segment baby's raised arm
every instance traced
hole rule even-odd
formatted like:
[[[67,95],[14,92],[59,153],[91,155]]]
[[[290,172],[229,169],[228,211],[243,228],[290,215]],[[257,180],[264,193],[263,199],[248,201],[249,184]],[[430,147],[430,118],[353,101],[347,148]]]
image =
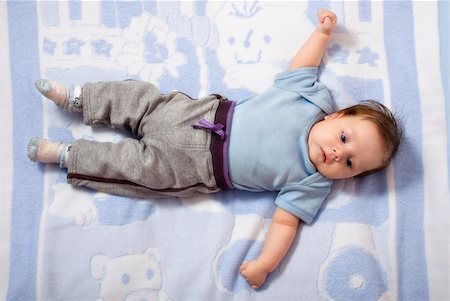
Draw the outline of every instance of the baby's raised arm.
[[[253,288],[258,288],[265,282],[267,275],[273,271],[284,257],[288,251],[295,237],[300,222],[297,217],[280,208],[277,208],[273,217],[271,225],[267,234],[261,254],[255,259],[241,265],[240,272],[243,276]],[[317,14],[318,18],[318,23],[317,27],[308,39],[298,51],[291,64],[290,70],[302,67],[310,67],[319,66],[324,52],[330,39],[331,34],[336,25],[337,18],[333,12],[324,9],[320,9]]]
[[[317,14],[318,18],[318,22],[316,30],[311,34],[308,40],[304,43],[295,56],[292,61],[290,67],[290,71],[301,67],[310,67],[319,66],[325,50],[327,46],[330,39],[332,33],[335,27],[337,22],[337,18],[335,14],[329,10],[323,9],[319,9]]]

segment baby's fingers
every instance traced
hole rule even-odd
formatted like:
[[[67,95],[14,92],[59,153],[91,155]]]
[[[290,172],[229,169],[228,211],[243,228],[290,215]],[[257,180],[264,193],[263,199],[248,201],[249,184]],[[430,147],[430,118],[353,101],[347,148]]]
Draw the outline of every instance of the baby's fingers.
[[[323,22],[326,27],[332,26],[333,23],[330,17],[327,16],[323,19],[322,24]]]
[[[319,22],[324,23],[327,18],[329,18],[331,22],[332,23],[334,24],[335,23],[337,18],[335,14],[333,12],[323,8],[320,8],[318,11],[317,15],[318,15]]]

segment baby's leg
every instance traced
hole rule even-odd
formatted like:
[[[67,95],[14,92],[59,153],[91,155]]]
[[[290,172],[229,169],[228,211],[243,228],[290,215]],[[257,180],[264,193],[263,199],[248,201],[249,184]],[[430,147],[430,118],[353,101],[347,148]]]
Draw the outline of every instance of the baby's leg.
[[[84,84],[82,88],[83,114],[85,124],[91,125],[101,123],[113,128],[117,128],[132,133],[136,138],[141,138],[146,134],[142,132],[145,119],[156,111],[161,111],[170,101],[170,95],[161,95],[158,89],[150,83],[141,81],[128,80],[126,81],[118,81],[91,83]]]
[[[84,186],[107,193],[135,197],[190,196],[196,193],[216,192],[218,189],[213,176],[212,167],[207,163],[211,160],[208,148],[197,150],[197,155],[189,155],[183,150],[175,150],[171,148],[161,148],[158,143],[148,145],[136,139],[128,138],[116,143],[90,141],[82,139],[77,141],[73,144],[66,161],[66,165],[68,169],[68,183],[77,186]],[[192,157],[196,157],[198,162],[193,161]]]
[[[67,111],[79,111],[83,112],[84,122],[89,125],[102,123],[110,127],[116,128],[133,133],[136,137],[142,137],[139,127],[143,117],[151,113],[155,110],[161,109],[166,103],[170,101],[170,95],[161,95],[156,87],[150,83],[139,81],[121,81],[90,83],[85,84],[72,90],[68,88],[64,85],[56,82],[43,79],[36,82],[37,89],[46,97],[54,101],[58,106]]]
[[[82,102],[80,97],[81,93],[81,87],[69,88],[64,85],[64,84],[44,79],[41,79],[35,82],[35,84],[40,93],[52,101],[61,108],[66,111],[73,112],[82,112]]]

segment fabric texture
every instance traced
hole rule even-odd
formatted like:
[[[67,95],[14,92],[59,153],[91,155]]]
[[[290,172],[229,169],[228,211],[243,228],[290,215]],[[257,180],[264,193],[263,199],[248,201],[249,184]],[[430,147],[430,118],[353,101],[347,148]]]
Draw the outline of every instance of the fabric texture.
[[[347,301],[392,300],[405,301],[450,300],[449,284],[450,195],[449,190],[450,134],[449,34],[449,1],[61,1],[0,1],[0,89],[1,93],[0,170],[0,300],[84,301],[89,300],[254,301],[343,300]],[[380,101],[396,113],[406,133],[399,153],[387,170],[362,178],[335,181],[312,226],[303,224],[290,251],[261,289],[253,290],[239,274],[239,265],[258,256],[275,208],[276,192],[250,192],[236,189],[190,198],[179,197],[138,199],[107,194],[68,184],[66,170],[31,162],[26,155],[29,138],[42,137],[55,141],[73,141],[79,139],[118,143],[124,138],[121,130],[85,126],[81,114],[63,112],[33,87],[38,78],[55,79],[67,85],[132,78],[153,83],[165,94],[176,89],[195,97],[217,92],[233,100],[242,99],[263,92],[274,84],[274,76],[288,68],[291,59],[317,24],[317,9],[324,6],[333,10],[338,18],[338,24],[318,70],[319,81],[328,86],[338,110],[368,98]]]

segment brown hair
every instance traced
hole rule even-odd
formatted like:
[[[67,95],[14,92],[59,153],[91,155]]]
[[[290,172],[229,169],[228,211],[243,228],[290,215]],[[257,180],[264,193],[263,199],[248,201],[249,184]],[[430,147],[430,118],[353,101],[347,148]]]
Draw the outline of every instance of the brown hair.
[[[365,176],[383,169],[390,163],[398,150],[402,137],[402,131],[398,125],[396,119],[391,111],[385,105],[373,100],[367,100],[337,112],[335,113],[342,116],[360,116],[364,119],[373,122],[377,127],[381,136],[385,143],[386,149],[386,155],[381,166],[371,170],[366,171],[358,175],[358,177]]]

